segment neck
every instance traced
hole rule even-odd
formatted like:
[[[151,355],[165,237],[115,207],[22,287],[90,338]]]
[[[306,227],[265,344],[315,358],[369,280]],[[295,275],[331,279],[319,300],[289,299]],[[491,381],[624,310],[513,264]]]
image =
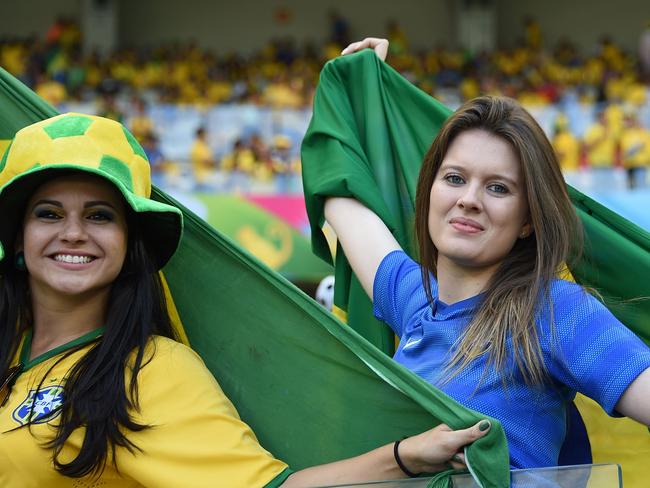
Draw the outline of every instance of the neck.
[[[104,325],[108,299],[108,293],[87,296],[80,300],[81,297],[59,297],[55,299],[51,297],[40,297],[32,292],[33,328],[30,360],[57,347],[73,340]]]
[[[452,304],[477,295],[485,290],[489,281],[497,270],[499,263],[488,267],[481,267],[481,268],[462,266],[442,256],[439,256],[436,264],[437,272],[438,294],[440,300],[447,304]]]

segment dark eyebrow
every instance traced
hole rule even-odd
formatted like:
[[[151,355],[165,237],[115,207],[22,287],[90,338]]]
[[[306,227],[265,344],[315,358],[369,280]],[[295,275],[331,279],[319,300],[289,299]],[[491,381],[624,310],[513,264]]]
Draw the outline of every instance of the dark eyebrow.
[[[36,202],[33,206],[33,208],[35,208],[40,205],[45,204],[53,205],[54,206],[61,207],[63,206],[61,202],[60,201],[43,199]]]
[[[84,208],[89,208],[97,206],[106,206],[116,210],[115,206],[108,201],[104,201],[98,200],[100,201],[89,201],[84,204]],[[46,204],[59,207],[63,207],[63,205],[60,201],[43,199],[38,201],[34,204],[33,209],[40,205]]]
[[[117,210],[115,206],[109,202],[107,201],[89,201],[84,204],[84,208],[88,208],[98,206],[106,206],[111,208],[115,210]]]

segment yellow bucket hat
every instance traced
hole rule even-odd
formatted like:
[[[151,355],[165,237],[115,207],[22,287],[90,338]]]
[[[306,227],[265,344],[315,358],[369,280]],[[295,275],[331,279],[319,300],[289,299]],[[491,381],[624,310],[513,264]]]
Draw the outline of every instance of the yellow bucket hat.
[[[160,268],[164,266],[175,252],[180,242],[183,227],[182,214],[177,208],[151,199],[150,167],[145,152],[135,138],[122,124],[106,118],[76,113],[69,113],[50,118],[26,127],[18,131],[0,161],[0,214],[2,218],[0,225],[0,262],[12,248],[24,206],[37,187],[61,173],[70,172],[82,172],[97,175],[111,182],[119,191],[136,216],[143,229],[143,235]]]

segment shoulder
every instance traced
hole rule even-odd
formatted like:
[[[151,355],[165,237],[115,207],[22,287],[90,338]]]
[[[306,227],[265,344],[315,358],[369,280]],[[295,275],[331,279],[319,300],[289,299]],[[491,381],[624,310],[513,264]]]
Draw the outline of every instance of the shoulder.
[[[608,312],[607,307],[595,296],[590,291],[579,284],[574,282],[561,279],[554,279],[550,286],[550,296],[552,304],[556,313],[567,312],[573,310],[580,309],[586,312]]]
[[[216,381],[199,355],[189,347],[172,339],[161,336],[152,336],[145,347],[139,381],[140,384],[152,380],[158,380],[168,384],[177,382],[186,383],[207,382],[212,385],[216,385]]]
[[[389,275],[394,279],[400,279],[406,276],[415,275],[420,276],[421,270],[421,266],[407,254],[402,250],[395,250],[388,253],[381,261],[378,271],[385,275]]]
[[[620,327],[624,329],[625,327],[612,313],[599,298],[595,296],[587,289],[576,283],[559,279],[555,279],[550,286],[550,302],[542,312],[544,319],[541,321],[547,325],[552,323],[555,330],[561,337],[572,338],[577,334],[583,337],[594,334],[600,334],[605,331]]]
[[[143,407],[143,413],[149,413],[156,417],[163,417],[168,414],[166,408],[158,412],[160,404],[173,404],[180,410],[213,409],[238,419],[237,413],[221,388],[218,382],[197,353],[187,346],[168,338],[159,336],[152,336],[146,346],[141,367],[137,379],[140,403]],[[191,399],[191,405],[186,404]]]
[[[199,363],[203,364],[200,356],[189,347],[179,342],[167,337],[154,335],[148,341],[145,347],[145,356],[146,360],[156,363],[162,364],[171,361],[179,361],[190,364]]]

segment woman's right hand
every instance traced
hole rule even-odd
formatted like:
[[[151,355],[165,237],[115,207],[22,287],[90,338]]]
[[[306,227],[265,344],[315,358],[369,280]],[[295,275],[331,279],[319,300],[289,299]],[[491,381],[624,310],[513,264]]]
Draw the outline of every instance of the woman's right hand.
[[[373,49],[379,58],[383,61],[385,61],[388,52],[389,42],[387,39],[369,37],[360,41],[354,42],[348,45],[340,54],[345,55],[360,51],[363,49],[368,48]]]

